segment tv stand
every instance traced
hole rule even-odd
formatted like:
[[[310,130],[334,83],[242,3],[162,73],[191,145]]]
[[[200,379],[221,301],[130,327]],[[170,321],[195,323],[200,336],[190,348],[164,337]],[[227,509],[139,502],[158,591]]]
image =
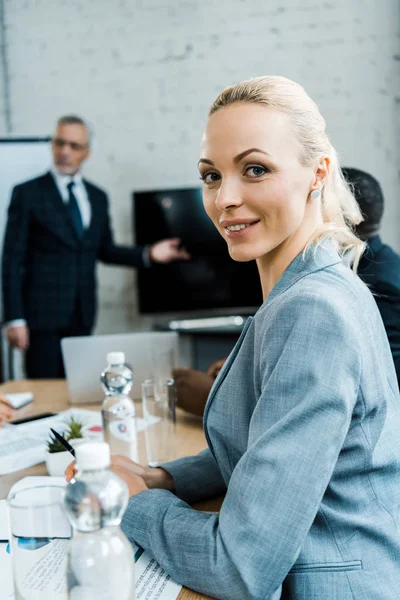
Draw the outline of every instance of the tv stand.
[[[195,331],[220,332],[225,331],[230,333],[239,331],[240,332],[243,327],[245,321],[245,317],[237,315],[238,316],[221,316],[172,320],[167,324],[172,331],[189,331],[193,332]]]
[[[226,358],[234,346],[239,337],[247,318],[247,315],[230,315],[228,316],[196,317],[177,319],[155,323],[155,329],[167,331],[176,331],[179,335],[180,339],[181,353],[185,357],[187,365],[195,369],[205,372],[214,361]]]

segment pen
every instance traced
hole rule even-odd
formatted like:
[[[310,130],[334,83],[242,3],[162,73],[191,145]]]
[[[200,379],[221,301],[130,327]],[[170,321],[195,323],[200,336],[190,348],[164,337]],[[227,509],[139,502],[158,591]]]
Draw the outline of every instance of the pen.
[[[50,429],[53,434],[64,447],[65,449],[71,453],[74,458],[75,456],[75,451],[73,447],[69,444],[67,440],[56,431],[54,429],[50,428]]]

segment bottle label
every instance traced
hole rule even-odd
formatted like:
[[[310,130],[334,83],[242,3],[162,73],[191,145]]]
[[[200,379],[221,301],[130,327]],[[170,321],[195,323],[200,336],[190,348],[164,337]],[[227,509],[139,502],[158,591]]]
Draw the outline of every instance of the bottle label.
[[[124,421],[115,421],[109,423],[110,433],[116,438],[122,441],[129,443],[136,443],[136,428],[135,419],[126,420]]]

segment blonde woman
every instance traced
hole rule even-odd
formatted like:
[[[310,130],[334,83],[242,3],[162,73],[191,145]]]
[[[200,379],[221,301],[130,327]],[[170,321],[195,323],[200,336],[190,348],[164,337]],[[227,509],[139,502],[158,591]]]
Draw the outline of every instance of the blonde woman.
[[[375,302],[369,291],[341,257],[351,250],[355,266],[364,246],[351,230],[361,219],[359,209],[341,174],[336,154],[325,132],[325,123],[316,105],[299,85],[282,77],[253,78],[224,91],[213,104],[201,144],[199,167],[205,210],[225,240],[234,261],[257,261],[264,301],[256,315],[248,321],[240,339],[214,382],[205,411],[204,426],[209,448],[198,456],[182,459],[153,470],[116,457],[114,470],[126,480],[132,496],[122,524],[128,537],[147,549],[175,580],[213,597],[228,600],[397,600],[400,593],[400,405],[397,381],[389,345]],[[191,510],[189,504],[226,492],[219,515]]]

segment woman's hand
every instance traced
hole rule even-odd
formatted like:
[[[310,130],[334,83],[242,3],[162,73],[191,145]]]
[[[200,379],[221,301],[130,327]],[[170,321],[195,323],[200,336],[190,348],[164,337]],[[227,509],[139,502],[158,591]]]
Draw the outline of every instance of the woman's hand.
[[[110,464],[112,465],[108,468],[117,475],[124,480],[127,485],[129,493],[129,498],[141,492],[149,489],[144,480],[141,476],[136,473],[133,469],[128,466],[124,466],[116,464]]]
[[[171,491],[174,489],[174,481],[171,475],[162,468],[148,468],[141,465],[124,456],[116,455],[111,456],[111,464],[110,469],[124,480],[128,486],[130,497],[144,490],[158,488],[167,489]],[[67,481],[70,481],[76,473],[76,465],[74,461],[66,469],[65,474]]]
[[[12,407],[9,401],[2,395],[0,395],[0,427],[1,427],[3,423],[9,421],[15,417],[16,412]]]

